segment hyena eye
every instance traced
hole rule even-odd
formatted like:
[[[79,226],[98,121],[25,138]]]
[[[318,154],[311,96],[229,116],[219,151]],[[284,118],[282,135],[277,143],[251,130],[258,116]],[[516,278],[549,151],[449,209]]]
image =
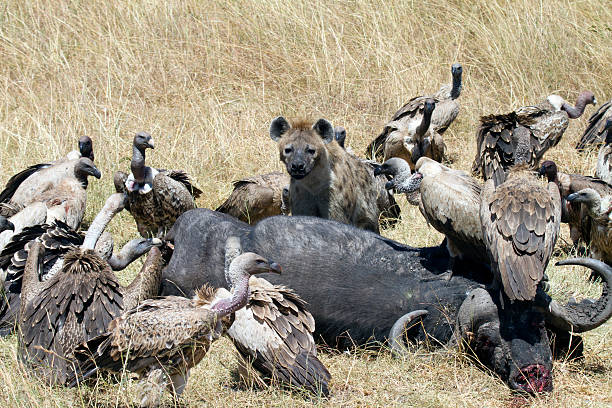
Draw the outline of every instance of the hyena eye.
[[[307,148],[306,151],[309,155],[314,155],[316,152],[316,150],[311,148]]]
[[[291,147],[287,147],[284,149],[284,153],[287,155],[292,153],[293,149]]]

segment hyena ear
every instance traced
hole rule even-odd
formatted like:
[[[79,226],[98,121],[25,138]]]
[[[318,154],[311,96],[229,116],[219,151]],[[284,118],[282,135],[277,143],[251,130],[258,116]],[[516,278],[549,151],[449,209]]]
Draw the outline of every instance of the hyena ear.
[[[335,138],[338,144],[343,148],[345,147],[346,129],[340,126],[336,126],[334,129]]]
[[[334,129],[331,123],[324,119],[319,119],[311,128],[320,135],[326,145],[331,142],[334,138]]]
[[[273,141],[278,142],[281,138],[291,127],[287,120],[284,117],[280,116],[274,119],[271,123],[270,128],[270,136]]]

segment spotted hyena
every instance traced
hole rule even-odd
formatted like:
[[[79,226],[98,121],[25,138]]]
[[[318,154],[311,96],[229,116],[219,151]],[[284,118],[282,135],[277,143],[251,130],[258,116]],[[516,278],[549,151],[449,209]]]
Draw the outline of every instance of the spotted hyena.
[[[344,150],[335,139],[333,126],[328,120],[320,119],[313,125],[303,120],[290,125],[284,117],[278,117],[272,121],[270,128],[270,137],[278,143],[281,161],[285,163],[287,171],[291,177],[289,188],[290,206],[292,215],[306,215],[332,219],[379,233],[379,218],[380,212],[377,205],[378,190],[375,183],[372,168]]]

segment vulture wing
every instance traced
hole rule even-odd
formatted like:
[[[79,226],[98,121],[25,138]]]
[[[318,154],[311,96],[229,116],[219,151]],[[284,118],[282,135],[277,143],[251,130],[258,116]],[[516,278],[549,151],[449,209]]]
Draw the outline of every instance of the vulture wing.
[[[589,123],[580,140],[576,146],[576,149],[582,150],[591,145],[596,145],[603,142],[600,132],[608,117],[612,116],[612,100],[611,100],[599,106],[601,107],[589,118]]]
[[[162,298],[144,301],[137,307],[126,312],[109,324],[107,332],[76,348],[74,353],[78,366],[79,377],[86,378],[100,369],[118,372],[125,368],[136,373],[153,363],[174,366],[187,363],[188,368],[194,366],[205,354],[211,342],[215,338],[216,314],[201,307],[194,307],[191,300],[183,297],[170,296]]]
[[[72,367],[70,363],[74,348],[81,342],[104,333],[108,325],[121,311],[123,304],[119,284],[109,266],[90,250],[75,256],[71,270],[78,273],[66,272],[69,255],[65,258],[63,270],[47,282],[42,292],[23,308],[21,329],[22,333],[21,350],[21,357],[41,368],[44,373],[55,382],[64,383]]]
[[[197,199],[203,192],[192,184],[189,175],[185,171],[179,170],[159,170],[174,180],[180,182],[184,186],[194,199]]]
[[[550,182],[546,188],[524,177],[516,177],[507,181],[495,189],[493,179],[486,182],[482,197],[480,213],[484,238],[494,268],[500,277],[506,294],[510,300],[530,300],[534,298],[538,284],[542,278],[557,239],[561,215],[560,198],[556,184]]]
[[[251,292],[249,302],[246,307],[236,312],[234,322],[228,332],[240,353],[249,360],[253,362],[253,366],[266,376],[287,385],[303,388],[315,393],[328,394],[329,372],[316,356],[316,349],[312,333],[314,329],[314,319],[305,307],[305,302],[291,290],[285,287],[272,285],[263,279],[251,277],[250,282]]]
[[[481,186],[476,180],[461,171],[447,169],[434,176],[425,176],[420,186],[421,201],[424,214],[428,222],[437,230],[445,235],[462,255],[473,260],[487,262],[486,249],[483,239],[481,223],[478,214],[480,204]]]
[[[180,215],[189,210],[195,208],[194,198],[190,192],[182,182],[176,180],[167,174],[160,172],[155,177],[153,181],[153,190],[157,207],[155,208],[156,218],[167,221],[160,224],[169,224],[168,229]]]
[[[52,165],[48,163],[44,163],[42,164],[38,164],[31,166],[12,176],[5,185],[5,189],[0,193],[0,203],[8,203],[17,189],[21,184],[25,180],[38,171],[44,168],[50,167]]]

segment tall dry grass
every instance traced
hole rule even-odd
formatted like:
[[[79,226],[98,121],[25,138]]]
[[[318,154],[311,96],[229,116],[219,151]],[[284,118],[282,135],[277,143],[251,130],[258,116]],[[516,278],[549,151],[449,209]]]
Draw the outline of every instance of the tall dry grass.
[[[474,136],[479,116],[538,102],[553,91],[572,101],[582,89],[590,89],[602,101],[612,98],[612,10],[606,0],[429,1],[360,0],[331,2],[262,0],[229,1],[34,1],[8,0],[0,4],[0,182],[27,165],[59,157],[75,147],[77,137],[85,133],[94,139],[97,163],[105,177],[90,184],[88,219],[100,208],[105,197],[113,191],[111,176],[116,169],[127,170],[133,132],[146,129],[155,136],[157,149],[146,158],[152,166],[186,169],[205,192],[198,205],[214,209],[231,190],[231,179],[281,168],[276,147],[266,134],[269,122],[274,116],[324,118],[347,128],[350,146],[360,153],[398,107],[412,96],[432,92],[450,79],[450,65],[458,60],[465,67],[460,116],[445,135],[455,167],[468,170],[475,151]],[[231,374],[235,369],[228,341],[217,344],[195,373],[182,400],[186,406],[401,406],[548,407],[609,406],[612,402],[611,323],[585,335],[586,360],[582,363],[556,362],[554,393],[526,400],[513,396],[502,383],[450,350],[433,353],[417,350],[404,360],[392,360],[388,354],[358,350],[348,354],[322,353],[322,358],[334,376],[330,400],[312,400],[285,391],[241,389]],[[131,380],[120,386],[100,383],[98,387],[79,390],[46,387],[16,363],[16,338],[0,340],[0,405],[5,406],[124,406],[134,398]],[[547,154],[566,171],[593,174],[595,153],[578,155],[573,148],[586,124],[586,118],[572,122],[560,145]],[[399,227],[384,234],[412,245],[439,244],[440,235],[426,226],[419,213],[400,197],[405,215]],[[550,270],[557,297],[593,292],[578,269]],[[122,242],[137,234],[132,219],[122,214],[109,228]],[[127,281],[138,265],[122,276]]]

